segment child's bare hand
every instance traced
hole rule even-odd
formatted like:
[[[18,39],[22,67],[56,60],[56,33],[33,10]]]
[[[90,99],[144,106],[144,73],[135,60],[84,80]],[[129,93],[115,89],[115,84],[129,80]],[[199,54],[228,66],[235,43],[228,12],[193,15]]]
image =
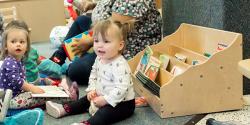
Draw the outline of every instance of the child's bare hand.
[[[94,91],[89,91],[91,92],[87,93],[87,99],[90,101],[97,97],[97,94],[95,90],[92,90]]]
[[[99,97],[95,97],[93,100],[93,104],[94,103],[96,107],[102,107],[107,104],[107,102],[103,96],[97,96]]]
[[[24,82],[22,88],[24,91],[31,92],[35,94],[40,94],[44,93],[44,90],[40,88],[39,87],[32,84],[30,84],[25,81]]]
[[[35,85],[32,91],[32,93],[37,94],[41,94],[46,92],[42,89],[36,86]]]

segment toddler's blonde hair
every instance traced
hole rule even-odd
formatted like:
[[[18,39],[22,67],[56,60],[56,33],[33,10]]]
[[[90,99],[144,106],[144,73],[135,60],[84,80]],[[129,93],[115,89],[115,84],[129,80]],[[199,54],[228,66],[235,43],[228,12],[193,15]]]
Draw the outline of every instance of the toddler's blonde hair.
[[[100,32],[101,36],[106,36],[107,34],[108,29],[113,25],[116,25],[119,29],[120,30],[116,32],[116,35],[119,36],[119,39],[124,41],[124,47],[121,51],[121,53],[122,53],[126,46],[126,42],[128,34],[133,30],[135,20],[130,20],[123,23],[119,21],[112,20],[110,17],[109,19],[105,20],[99,21],[94,25],[93,29],[94,33],[94,37],[97,37]]]

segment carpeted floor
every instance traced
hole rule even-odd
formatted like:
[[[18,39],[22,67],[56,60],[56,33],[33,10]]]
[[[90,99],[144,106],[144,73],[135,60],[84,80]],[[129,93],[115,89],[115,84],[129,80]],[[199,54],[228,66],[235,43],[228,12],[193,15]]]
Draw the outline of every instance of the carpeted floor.
[[[193,116],[188,116],[172,118],[162,119],[149,107],[139,107],[141,108],[136,108],[134,115],[130,118],[120,122],[115,125],[182,125],[189,121]],[[77,115],[69,116],[58,119],[56,119],[52,117],[45,113],[45,118],[44,125],[69,125],[74,122],[78,122],[83,120],[87,120],[89,118],[89,114],[87,113],[85,113]],[[38,50],[39,54],[44,56],[48,58],[49,57],[50,57],[55,50],[55,49],[50,42],[43,42],[41,43],[33,43],[32,46],[33,47]],[[80,94],[82,97],[85,93],[84,92],[84,88],[85,90],[86,86],[80,86]]]

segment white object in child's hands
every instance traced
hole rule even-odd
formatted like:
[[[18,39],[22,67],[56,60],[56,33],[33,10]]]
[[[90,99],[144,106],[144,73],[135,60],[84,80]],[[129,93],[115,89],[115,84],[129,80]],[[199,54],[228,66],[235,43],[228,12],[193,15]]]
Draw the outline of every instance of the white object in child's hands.
[[[89,112],[92,116],[96,113],[99,108],[95,106],[94,102],[92,100],[90,103]]]

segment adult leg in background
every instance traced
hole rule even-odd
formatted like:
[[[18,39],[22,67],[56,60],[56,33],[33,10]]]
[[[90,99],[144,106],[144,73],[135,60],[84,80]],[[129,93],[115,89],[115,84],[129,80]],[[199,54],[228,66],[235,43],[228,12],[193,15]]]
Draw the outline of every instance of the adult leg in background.
[[[77,60],[73,62],[69,65],[68,70],[66,75],[70,78],[71,81],[76,81],[78,85],[79,84],[83,84],[87,85],[88,84],[88,80],[92,66],[94,62],[96,57],[95,53],[85,53]],[[64,38],[66,39],[70,38],[85,31],[89,30],[92,22],[91,23],[91,18],[87,16],[79,16],[72,25],[66,37]]]
[[[90,17],[89,16],[81,15],[83,16],[79,16],[74,22],[70,28],[69,31],[66,36],[65,39],[66,40],[75,36],[85,31],[89,30],[92,22]]]
[[[71,81],[75,81],[78,83],[76,84],[83,85],[87,85],[88,83],[89,78],[92,67],[92,66],[94,63],[96,56],[96,54],[94,53],[86,53],[82,55],[83,56],[78,59],[79,60],[74,61],[70,64],[68,68],[66,76],[67,75],[70,79]]]

